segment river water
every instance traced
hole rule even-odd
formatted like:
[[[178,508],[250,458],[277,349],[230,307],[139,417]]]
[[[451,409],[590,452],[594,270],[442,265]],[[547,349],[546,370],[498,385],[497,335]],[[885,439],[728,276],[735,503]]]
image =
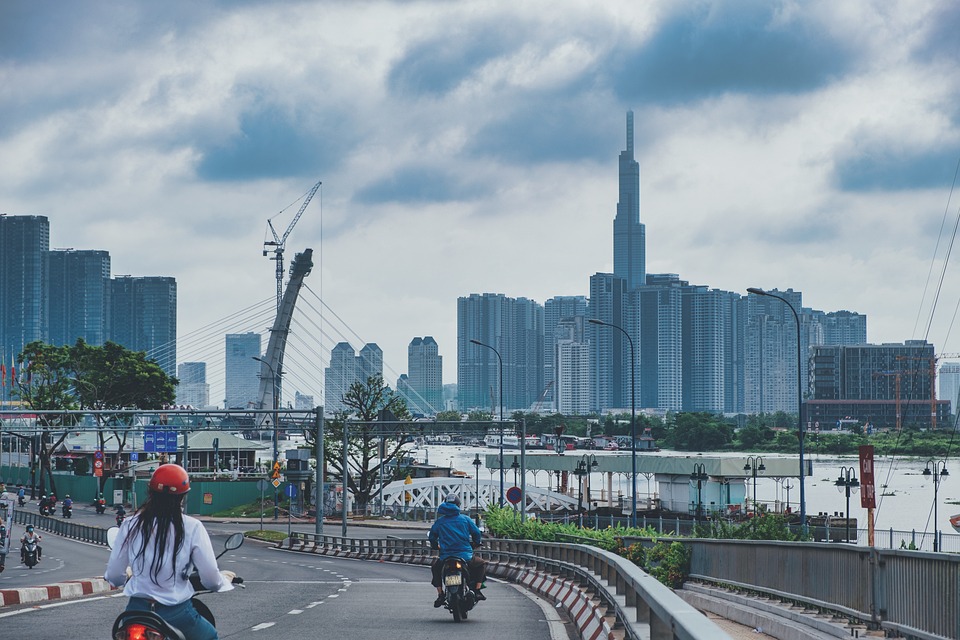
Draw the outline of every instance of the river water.
[[[932,533],[934,512],[934,485],[932,477],[922,475],[928,459],[877,456],[875,460],[875,479],[877,487],[877,507],[874,511],[875,527],[879,530],[915,531]],[[859,464],[856,456],[830,457],[817,454],[809,457],[813,466],[813,474],[805,479],[805,494],[808,516],[823,512],[844,514],[846,510],[846,496],[844,490],[834,485],[843,467],[852,467],[859,478]],[[474,469],[472,462],[477,452],[483,456],[498,451],[494,448],[462,446],[428,445],[412,452],[419,461],[442,466],[449,466],[473,476]],[[946,465],[949,475],[941,477],[937,491],[937,529],[944,533],[955,533],[949,522],[949,516],[960,513],[960,464],[957,459],[948,459]],[[788,505],[796,512],[799,508],[799,480],[795,477],[784,484],[758,475],[756,489],[760,503]],[[860,505],[860,495],[858,491],[850,497],[850,516],[857,519],[859,528],[866,528],[867,512]],[[656,482],[640,476],[638,480],[638,501],[642,501],[648,496],[656,498]],[[527,473],[527,484],[547,488],[550,474],[542,471]],[[613,478],[613,492],[629,495],[629,475]],[[600,473],[591,476],[591,485],[596,488],[605,487],[607,483]],[[481,470],[482,479],[499,480],[499,470]],[[646,453],[641,455],[690,456],[689,452],[662,451],[656,454]],[[709,453],[709,457],[732,457],[745,458],[747,454]],[[514,485],[514,471],[507,468],[505,482],[508,487]],[[597,456],[610,455],[630,455],[625,452],[589,451]],[[504,457],[508,468],[517,450],[505,450]],[[792,457],[776,454],[763,454],[765,460]],[[747,491],[753,499],[753,481],[751,477]],[[792,485],[788,492],[785,484]],[[569,452],[576,456],[582,452]]]

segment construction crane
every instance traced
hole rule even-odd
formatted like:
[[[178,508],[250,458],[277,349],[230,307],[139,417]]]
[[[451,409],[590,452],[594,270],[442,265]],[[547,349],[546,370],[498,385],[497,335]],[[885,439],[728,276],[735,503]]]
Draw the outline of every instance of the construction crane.
[[[895,356],[897,361],[912,360],[930,363],[927,370],[903,372],[904,373],[927,373],[929,376],[930,394],[929,398],[930,404],[930,410],[931,430],[936,430],[937,426],[937,408],[936,385],[936,364],[939,358],[944,356],[929,357],[911,356]]]
[[[531,412],[538,414],[544,401],[550,390],[554,384],[554,382],[552,379],[546,386],[533,406]]]
[[[273,255],[270,259],[276,261],[276,301],[278,314],[280,310],[283,291],[283,278],[284,274],[283,255],[285,248],[285,242],[312,199],[322,184],[319,180],[303,197],[303,201],[298,211],[287,227],[282,236],[278,235],[272,224],[272,219],[283,213],[286,209],[282,210],[267,220],[268,228],[274,239],[264,241],[263,256],[268,256],[272,251]]]

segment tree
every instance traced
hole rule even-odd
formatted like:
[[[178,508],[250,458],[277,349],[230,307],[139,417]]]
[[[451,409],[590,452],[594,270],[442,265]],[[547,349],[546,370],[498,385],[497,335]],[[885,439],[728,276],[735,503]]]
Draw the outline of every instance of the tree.
[[[441,411],[436,414],[436,422],[460,422],[462,417],[460,411],[451,410],[449,411]]]
[[[101,346],[91,346],[80,339],[72,346],[54,346],[37,341],[27,345],[17,359],[22,373],[14,392],[28,406],[36,410],[70,411],[79,410],[159,409],[174,401],[176,379],[168,376],[154,361],[147,359],[145,353],[132,351],[110,341]],[[65,439],[67,433],[56,428],[75,424],[76,417],[66,415],[42,417],[39,421],[42,427],[37,450],[40,459],[41,475],[40,492],[44,491],[44,472],[49,479],[52,492],[56,491],[50,465],[50,455]],[[105,450],[106,440],[103,427],[113,425],[112,432],[117,441],[117,459],[121,456],[129,432],[126,418],[121,414],[97,413],[96,417],[98,428],[98,440],[101,450]],[[101,493],[105,478],[100,478]]]
[[[380,482],[380,472],[402,456],[406,438],[381,436],[377,421],[382,412],[389,412],[396,421],[410,421],[410,414],[402,397],[390,389],[384,382],[382,376],[372,376],[364,382],[353,382],[341,400],[349,410],[340,412],[325,424],[324,455],[327,466],[333,472],[343,477],[343,442],[344,426],[347,425],[348,446],[347,450],[348,486],[354,497],[356,508],[363,510],[381,495],[383,487]],[[306,432],[307,444],[317,446],[312,433]]]

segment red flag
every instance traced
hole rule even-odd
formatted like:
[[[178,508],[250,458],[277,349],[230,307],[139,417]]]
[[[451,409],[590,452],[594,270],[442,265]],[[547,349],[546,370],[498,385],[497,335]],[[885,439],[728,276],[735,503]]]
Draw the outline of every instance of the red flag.
[[[12,364],[10,369],[11,375],[11,385],[14,385],[16,382],[16,370],[15,368]]]
[[[6,368],[4,364],[0,362],[0,387],[6,387]]]

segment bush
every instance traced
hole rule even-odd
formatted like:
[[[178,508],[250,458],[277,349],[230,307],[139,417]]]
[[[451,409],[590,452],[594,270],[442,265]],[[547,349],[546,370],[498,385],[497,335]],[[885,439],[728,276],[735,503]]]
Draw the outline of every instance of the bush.
[[[647,572],[666,586],[676,589],[681,587],[689,574],[691,552],[686,546],[679,542],[672,542],[658,541],[647,555]]]

